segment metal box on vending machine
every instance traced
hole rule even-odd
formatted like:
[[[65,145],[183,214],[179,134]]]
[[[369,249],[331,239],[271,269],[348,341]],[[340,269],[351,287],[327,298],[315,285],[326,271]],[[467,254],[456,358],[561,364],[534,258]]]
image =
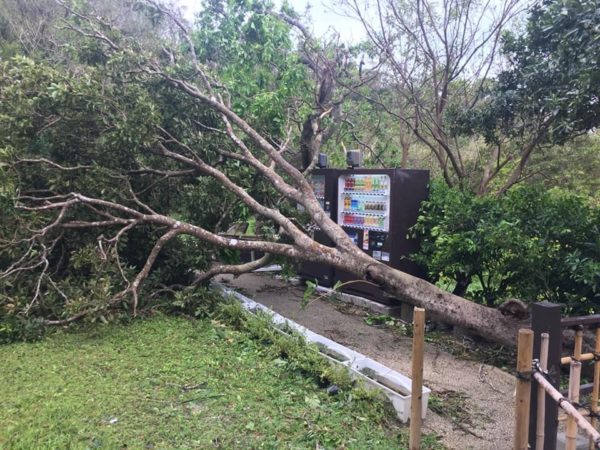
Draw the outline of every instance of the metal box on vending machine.
[[[315,169],[311,175],[310,180],[313,190],[323,209],[335,220],[337,212],[337,178],[338,170],[334,169]],[[322,263],[304,262],[301,266],[299,272],[300,277],[305,280],[314,281],[316,280],[319,285],[329,287],[333,285],[334,269],[330,266]],[[333,247],[333,243],[320,228],[315,227],[313,231],[315,241],[325,245]]]

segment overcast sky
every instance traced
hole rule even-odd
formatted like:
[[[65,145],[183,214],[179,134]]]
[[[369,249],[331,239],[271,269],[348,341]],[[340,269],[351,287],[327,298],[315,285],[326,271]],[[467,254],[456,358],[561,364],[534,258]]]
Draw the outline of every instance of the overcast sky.
[[[304,13],[307,7],[310,6],[309,14],[311,18],[311,22],[305,21],[305,23],[311,27],[314,34],[319,37],[329,33],[332,26],[340,35],[342,40],[351,43],[355,43],[359,41],[364,37],[364,33],[361,24],[354,19],[348,18],[334,12],[331,6],[332,0],[289,0],[289,2],[299,13]],[[194,15],[201,8],[202,0],[174,0],[181,5],[188,20],[192,20]],[[274,0],[275,4],[281,4],[280,0]]]

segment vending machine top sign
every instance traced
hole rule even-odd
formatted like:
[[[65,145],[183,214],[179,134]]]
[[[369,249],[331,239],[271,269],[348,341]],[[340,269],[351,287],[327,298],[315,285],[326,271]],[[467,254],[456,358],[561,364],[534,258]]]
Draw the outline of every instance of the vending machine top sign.
[[[385,174],[345,174],[338,177],[338,224],[351,228],[389,232],[390,200],[390,189],[391,181],[389,176]]]

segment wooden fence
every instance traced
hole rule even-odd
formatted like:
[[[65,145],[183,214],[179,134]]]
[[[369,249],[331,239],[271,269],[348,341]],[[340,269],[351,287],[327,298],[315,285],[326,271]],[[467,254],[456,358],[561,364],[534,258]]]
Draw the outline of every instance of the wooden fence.
[[[600,448],[600,435],[596,429],[598,424],[598,399],[600,391],[600,315],[561,318],[559,305],[543,302],[532,305],[532,330],[520,330],[519,336],[517,366],[516,416],[514,449],[555,450],[557,445],[557,434],[559,422],[565,422],[565,432],[566,450],[576,449],[577,434],[579,427],[589,436],[589,449]],[[568,356],[562,356],[562,333],[565,328],[574,330],[573,347]],[[595,333],[594,351],[583,353],[584,332],[587,328]],[[592,382],[581,386],[582,368],[584,364],[593,365]],[[560,391],[562,366],[570,366],[568,389],[564,394]],[[591,393],[587,403],[579,401],[583,396]],[[559,415],[559,409],[564,411]]]

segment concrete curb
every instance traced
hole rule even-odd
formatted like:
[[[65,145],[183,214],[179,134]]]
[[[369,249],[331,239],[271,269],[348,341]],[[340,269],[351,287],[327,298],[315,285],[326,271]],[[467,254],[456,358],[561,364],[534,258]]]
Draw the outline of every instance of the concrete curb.
[[[303,335],[308,342],[313,343],[318,347],[321,355],[333,363],[347,367],[353,379],[361,380],[367,389],[376,389],[386,395],[393,405],[400,420],[406,423],[410,417],[411,389],[411,380],[407,377],[380,363],[360,353],[318,334],[295,322],[282,316],[263,305],[249,298],[238,292],[219,283],[212,284],[224,293],[233,297],[240,302],[245,309],[254,314],[259,311],[265,313],[271,318],[271,322],[279,329],[291,329]],[[423,387],[422,396],[422,417],[425,418],[430,392],[429,388]]]

